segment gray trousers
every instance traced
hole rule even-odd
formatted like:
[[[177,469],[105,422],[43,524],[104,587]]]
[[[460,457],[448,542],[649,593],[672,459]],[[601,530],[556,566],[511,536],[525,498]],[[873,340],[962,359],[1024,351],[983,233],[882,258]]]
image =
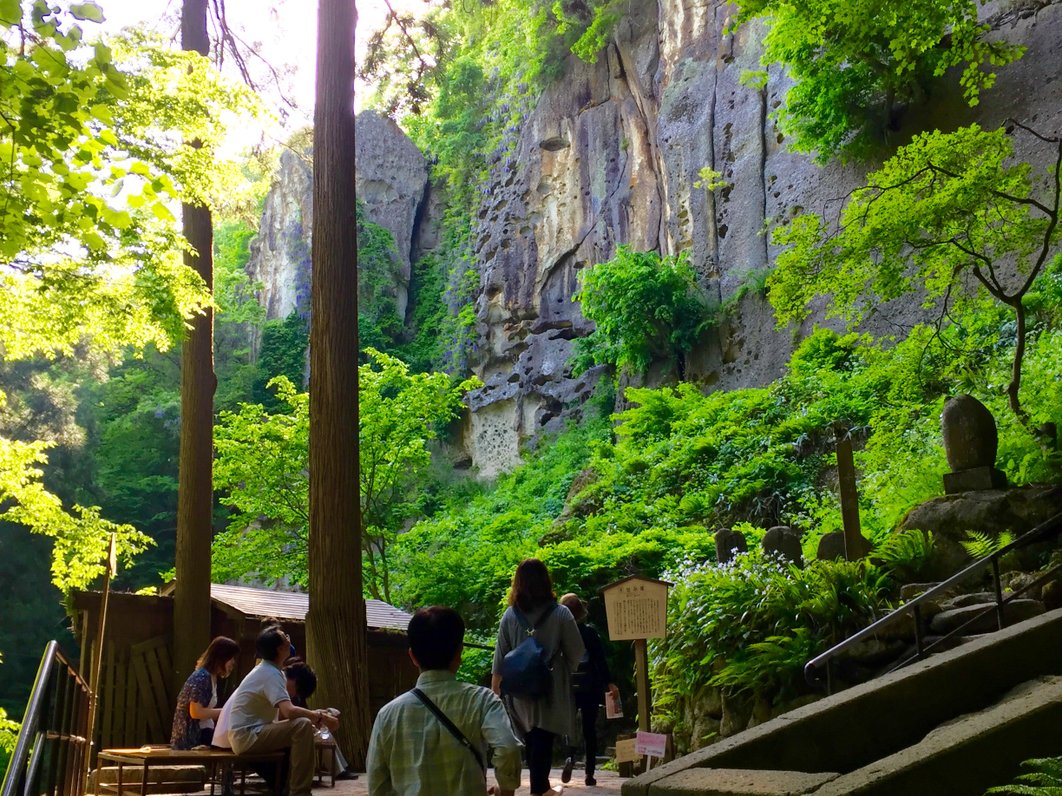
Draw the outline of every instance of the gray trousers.
[[[230,731],[229,735],[233,750],[237,754],[268,752],[289,749],[288,796],[310,796],[316,766],[313,725],[308,718],[300,717],[294,719],[270,723],[257,728],[257,733],[249,729]]]

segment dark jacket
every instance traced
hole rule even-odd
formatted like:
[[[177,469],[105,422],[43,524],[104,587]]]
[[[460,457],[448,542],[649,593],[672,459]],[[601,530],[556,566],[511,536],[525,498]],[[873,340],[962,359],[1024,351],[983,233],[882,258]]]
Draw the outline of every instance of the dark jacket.
[[[596,695],[599,704],[603,704],[603,698],[608,686],[612,681],[602,641],[597,631],[592,627],[586,624],[579,624],[578,629],[586,650],[585,654],[578,671],[585,674],[584,683],[578,688],[577,692]],[[579,674],[576,679],[582,679],[583,675]]]

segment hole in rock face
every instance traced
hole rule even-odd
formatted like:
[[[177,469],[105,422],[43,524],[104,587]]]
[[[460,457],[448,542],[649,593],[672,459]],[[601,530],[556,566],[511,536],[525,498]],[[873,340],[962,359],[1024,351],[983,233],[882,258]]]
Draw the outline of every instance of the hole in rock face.
[[[554,137],[547,138],[539,142],[539,147],[546,151],[556,151],[570,147],[569,141],[564,136],[552,136]]]

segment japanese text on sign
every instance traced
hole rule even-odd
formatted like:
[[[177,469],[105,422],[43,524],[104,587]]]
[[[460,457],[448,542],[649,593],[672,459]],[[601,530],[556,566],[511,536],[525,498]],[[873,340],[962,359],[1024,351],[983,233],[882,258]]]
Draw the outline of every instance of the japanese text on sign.
[[[633,579],[608,589],[605,593],[605,598],[609,635],[612,640],[646,639],[664,637],[666,624],[666,606],[667,586],[663,583]]]

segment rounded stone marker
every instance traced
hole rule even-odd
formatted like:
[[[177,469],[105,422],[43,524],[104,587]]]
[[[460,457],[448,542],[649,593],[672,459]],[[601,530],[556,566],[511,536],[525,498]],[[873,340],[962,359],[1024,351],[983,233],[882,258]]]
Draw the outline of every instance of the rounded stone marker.
[[[998,443],[996,424],[991,413],[977,398],[963,394],[950,399],[945,404],[941,417],[943,440],[949,466],[956,472],[979,467],[994,467]]]

